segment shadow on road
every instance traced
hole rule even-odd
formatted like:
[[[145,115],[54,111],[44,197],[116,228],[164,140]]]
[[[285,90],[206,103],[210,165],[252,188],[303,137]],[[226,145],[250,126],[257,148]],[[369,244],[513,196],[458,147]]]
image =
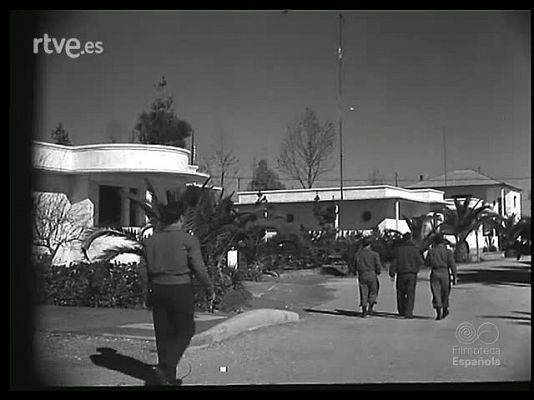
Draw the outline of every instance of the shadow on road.
[[[151,386],[156,384],[156,379],[152,365],[144,363],[134,358],[120,354],[115,349],[104,347],[95,349],[101,354],[94,354],[90,356],[91,361],[96,365],[112,370],[114,370],[138,379],[144,381],[146,386]]]
[[[489,269],[466,269],[458,271],[458,285],[473,283],[479,283],[484,285],[499,286],[497,285],[518,286],[530,286],[530,266],[500,266]]]
[[[326,314],[331,315],[338,316],[361,317],[362,313],[357,311],[340,309],[330,310],[321,310],[309,308],[304,309],[305,312],[314,313]],[[379,311],[375,311],[371,317],[378,317],[396,319],[404,319],[395,313],[383,312]],[[432,319],[431,317],[419,316],[414,315],[412,319]]]
[[[514,311],[512,312],[516,314],[520,314],[519,316],[509,315],[484,315],[479,317],[490,319],[501,319],[510,321],[517,324],[524,325],[531,325],[531,314],[530,312],[518,311]]]

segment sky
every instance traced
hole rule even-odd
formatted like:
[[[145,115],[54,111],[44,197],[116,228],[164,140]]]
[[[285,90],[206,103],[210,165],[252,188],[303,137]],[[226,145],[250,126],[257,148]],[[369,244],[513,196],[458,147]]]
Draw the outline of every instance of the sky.
[[[165,12],[88,11],[84,12],[47,12],[38,30],[52,37],[102,42],[104,52],[72,59],[64,54],[37,54],[40,70],[36,84],[38,89],[35,139],[50,141],[50,131],[62,122],[75,145],[128,140],[139,113],[148,109],[155,94],[153,85],[162,75],[167,79],[169,93],[174,95],[176,114],[193,125],[199,155],[204,156],[213,152],[221,141],[239,158],[240,177],[251,177],[253,160],[266,159],[274,168],[287,127],[308,107],[317,112],[320,119],[338,123],[338,11],[175,11]],[[430,177],[444,172],[444,130],[448,170],[472,168],[525,189],[525,196],[530,189],[531,104],[530,13],[489,11],[343,11],[342,111],[344,172],[345,186],[361,184],[375,170],[392,183],[396,171],[403,185],[423,174]],[[339,148],[333,153],[335,169],[320,178],[316,186],[339,186]],[[287,180],[288,187],[298,187]]]

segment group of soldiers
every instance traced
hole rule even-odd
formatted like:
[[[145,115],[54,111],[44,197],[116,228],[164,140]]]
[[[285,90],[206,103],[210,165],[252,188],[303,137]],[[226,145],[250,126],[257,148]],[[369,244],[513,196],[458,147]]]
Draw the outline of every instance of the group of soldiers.
[[[452,251],[446,247],[444,237],[440,234],[436,235],[433,246],[429,249],[425,258],[412,241],[411,233],[405,233],[401,242],[395,249],[394,258],[389,269],[389,274],[392,281],[396,280],[397,304],[399,316],[408,319],[413,318],[417,277],[420,268],[425,265],[431,268],[430,281],[430,286],[433,297],[432,302],[433,306],[436,311],[436,320],[440,320],[449,315],[449,297],[451,286],[456,284],[456,267]],[[373,308],[377,301],[379,286],[378,276],[382,270],[382,266],[379,254],[371,249],[371,241],[368,237],[362,240],[362,247],[356,254],[351,267],[357,272],[360,297],[360,306],[362,310],[362,318],[374,313]]]
[[[215,298],[214,284],[208,273],[202,257],[199,240],[183,230],[183,217],[180,212],[167,213],[166,219],[150,238],[144,239],[145,264],[141,264],[141,280],[146,307],[152,309],[158,357],[158,365],[154,367],[154,383],[158,385],[172,386],[182,384],[181,379],[176,379],[176,368],[195,332],[194,310],[195,300],[191,277],[195,275],[203,285],[213,302]],[[395,258],[389,272],[393,280],[397,274],[397,301],[399,314],[405,318],[413,318],[415,291],[418,271],[425,262],[432,268],[431,279],[431,288],[434,296],[433,303],[437,311],[437,320],[447,316],[449,307],[448,300],[450,288],[449,273],[450,267],[455,281],[456,271],[452,252],[446,248],[442,237],[438,236],[434,247],[429,250],[425,260],[411,241],[411,237],[408,233],[403,238],[402,244],[396,248]],[[363,238],[363,248],[357,253],[353,264],[358,274],[361,303],[364,317],[373,312],[378,293],[378,277],[382,269],[379,255],[371,249],[371,241],[367,238]]]

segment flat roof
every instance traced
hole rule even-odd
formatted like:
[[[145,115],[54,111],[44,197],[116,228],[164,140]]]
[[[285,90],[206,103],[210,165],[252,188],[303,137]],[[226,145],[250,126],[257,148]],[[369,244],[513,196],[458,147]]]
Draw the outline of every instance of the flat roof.
[[[386,185],[373,185],[369,186],[352,186],[343,188],[343,200],[370,200],[397,199],[425,203],[435,203],[444,204],[443,191],[428,188],[418,189],[410,189]],[[330,187],[326,188],[294,189],[237,192],[238,204],[253,204],[257,202],[260,193],[271,203],[313,202],[318,195],[320,201],[333,201],[340,200],[341,196],[341,191],[339,187]]]

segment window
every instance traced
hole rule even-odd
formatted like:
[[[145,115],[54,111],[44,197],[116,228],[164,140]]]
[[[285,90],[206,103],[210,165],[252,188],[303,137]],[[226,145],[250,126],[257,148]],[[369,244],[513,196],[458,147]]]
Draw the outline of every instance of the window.
[[[513,196],[513,207],[516,208],[517,206],[517,196]]]

